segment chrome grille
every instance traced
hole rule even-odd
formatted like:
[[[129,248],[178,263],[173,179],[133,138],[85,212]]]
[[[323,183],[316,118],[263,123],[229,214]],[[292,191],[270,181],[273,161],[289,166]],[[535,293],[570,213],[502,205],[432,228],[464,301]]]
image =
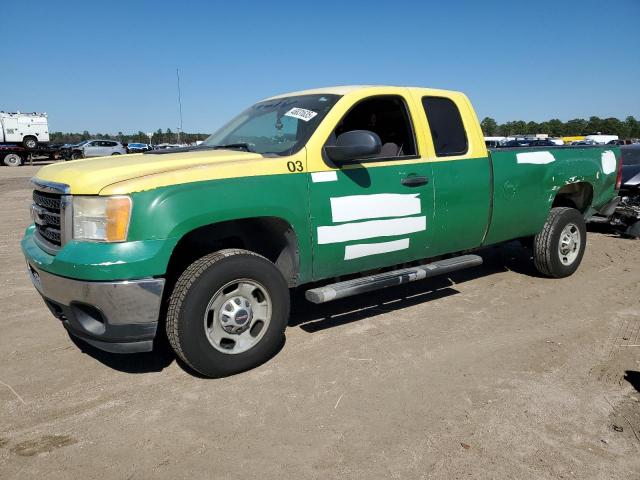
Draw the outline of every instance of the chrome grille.
[[[57,247],[61,246],[61,194],[38,191],[34,191],[33,196],[32,215],[35,223],[37,234],[45,241]]]

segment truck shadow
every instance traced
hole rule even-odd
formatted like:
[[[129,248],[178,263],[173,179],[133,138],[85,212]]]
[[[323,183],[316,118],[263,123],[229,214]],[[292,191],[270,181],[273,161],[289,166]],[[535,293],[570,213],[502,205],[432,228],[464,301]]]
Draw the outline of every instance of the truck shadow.
[[[171,364],[176,358],[164,336],[159,336],[159,341],[154,344],[154,350],[151,352],[124,354],[116,354],[100,350],[85,342],[69,334],[71,341],[84,353],[108,367],[121,372],[137,374],[142,373],[159,372]]]
[[[289,327],[299,327],[306,332],[311,333],[374,317],[378,315],[402,309],[426,302],[433,301],[460,293],[454,286],[489,275],[509,271],[532,276],[540,277],[531,260],[531,253],[516,241],[497,247],[490,247],[476,253],[483,257],[483,265],[479,267],[452,273],[444,276],[394,287],[318,305],[305,301],[304,292],[308,287],[295,290],[292,294],[292,310]]]
[[[366,319],[419,304],[440,299],[460,293],[455,286],[465,282],[501,272],[512,271],[527,275],[539,276],[532,263],[530,253],[517,242],[512,242],[498,247],[490,247],[476,253],[483,257],[484,262],[482,266],[449,274],[444,276],[347,298],[326,304],[316,305],[306,301],[304,297],[304,292],[308,286],[294,290],[291,297],[292,305],[289,327],[298,327],[308,333],[312,333]],[[162,371],[176,359],[179,366],[188,373],[197,377],[202,377],[181,361],[177,360],[167,341],[163,327],[159,328],[153,352],[129,354],[114,354],[102,351],[70,335],[72,342],[83,352],[108,367],[121,372],[136,374]],[[284,346],[283,342],[278,351]]]
[[[640,372],[631,370],[626,370],[628,371],[625,371],[624,379],[636,390],[636,392],[640,393]]]

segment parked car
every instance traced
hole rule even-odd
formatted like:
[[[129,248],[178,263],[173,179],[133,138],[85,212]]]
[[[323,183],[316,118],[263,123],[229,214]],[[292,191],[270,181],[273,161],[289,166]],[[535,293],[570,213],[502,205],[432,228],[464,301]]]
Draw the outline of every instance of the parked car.
[[[619,202],[612,208],[607,211],[593,217],[590,220],[597,223],[608,223],[623,235],[636,238],[640,238],[640,144],[620,146],[621,153],[622,167],[620,174],[620,179]]]
[[[553,147],[558,145],[557,143],[550,139],[534,139],[536,140],[531,140],[529,144],[530,147],[541,147],[548,146]]]
[[[73,159],[119,155],[128,154],[126,147],[119,142],[111,140],[95,139],[97,140],[88,140],[77,145],[71,148],[71,158]]]
[[[154,146],[154,150],[160,150],[176,148],[181,148],[184,146],[183,145],[164,143],[162,143]]]
[[[627,145],[631,145],[637,142],[633,141],[635,140],[628,139],[624,139],[622,140],[612,140],[608,142],[607,141],[607,145],[620,145],[618,146]]]
[[[462,93],[421,88],[356,86],[320,89],[271,97],[250,107],[199,146],[148,152],[118,163],[107,157],[79,162],[71,169],[56,163],[43,168],[33,177],[33,224],[26,229],[22,244],[32,282],[49,308],[71,334],[105,351],[126,353],[152,350],[154,337],[165,334],[177,355],[201,374],[214,377],[241,372],[268,360],[281,347],[290,312],[290,288],[306,286],[307,301],[321,303],[480,265],[483,259],[470,251],[516,239],[529,239],[534,266],[544,276],[560,278],[572,275],[580,265],[587,243],[584,216],[608,206],[615,196],[620,153],[619,147],[486,149],[479,123],[470,101]]]
[[[585,136],[585,140],[591,140],[597,143],[598,144],[606,144],[611,141],[613,140],[617,140],[620,138],[616,135],[608,135],[599,133],[597,134],[587,135]]]
[[[142,143],[128,143],[127,147],[129,152],[132,153],[138,153],[147,151],[151,150],[150,146],[148,144]]]
[[[505,147],[528,147],[530,143],[530,140],[524,139],[514,139],[502,143],[498,146]]]

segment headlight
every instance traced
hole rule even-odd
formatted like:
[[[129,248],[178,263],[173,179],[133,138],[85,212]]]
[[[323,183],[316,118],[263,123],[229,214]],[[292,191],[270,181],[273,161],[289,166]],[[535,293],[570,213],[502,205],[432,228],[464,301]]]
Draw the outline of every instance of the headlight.
[[[131,198],[127,196],[111,196],[107,197],[91,196],[73,196],[73,239],[80,240],[111,242],[119,242],[126,241],[130,218],[132,203]]]

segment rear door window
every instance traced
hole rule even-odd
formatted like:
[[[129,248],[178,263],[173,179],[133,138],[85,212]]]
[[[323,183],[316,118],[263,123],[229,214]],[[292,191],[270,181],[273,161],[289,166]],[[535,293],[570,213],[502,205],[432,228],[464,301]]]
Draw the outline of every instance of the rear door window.
[[[454,102],[450,99],[442,97],[422,97],[422,104],[428,121],[435,150],[436,156],[441,157],[463,155],[468,152],[468,142],[464,125],[458,108]]]

